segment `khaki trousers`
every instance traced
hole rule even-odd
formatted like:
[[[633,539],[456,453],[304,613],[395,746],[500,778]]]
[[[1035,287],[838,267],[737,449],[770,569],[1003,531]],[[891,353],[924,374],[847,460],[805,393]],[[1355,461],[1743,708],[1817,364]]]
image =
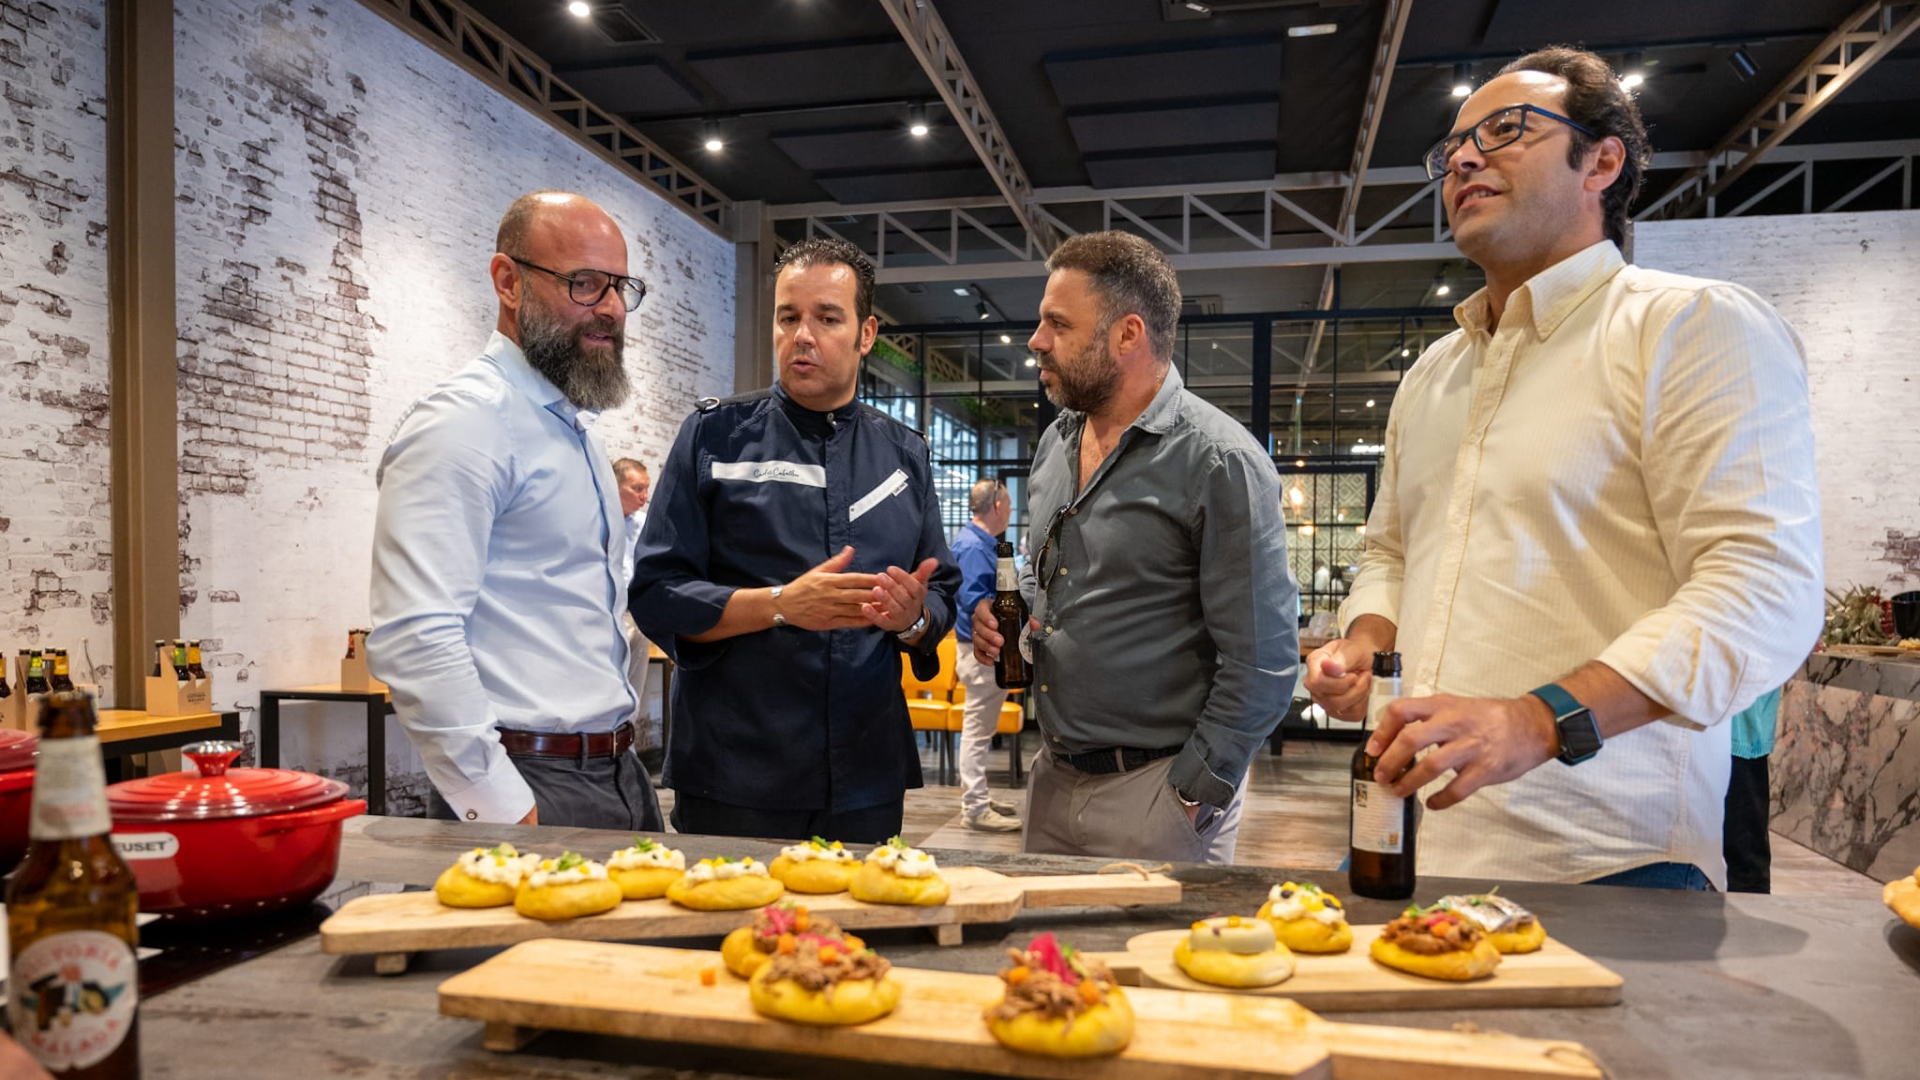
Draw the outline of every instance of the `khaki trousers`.
[[[1084,773],[1060,761],[1043,747],[1034,759],[1030,773],[1028,807],[1022,835],[1022,850],[1026,853],[1084,855],[1155,861],[1232,864],[1244,800],[1244,778],[1227,808],[1204,808],[1197,823],[1189,823],[1182,803],[1167,778],[1175,758],[1170,756],[1129,772],[1113,774]]]

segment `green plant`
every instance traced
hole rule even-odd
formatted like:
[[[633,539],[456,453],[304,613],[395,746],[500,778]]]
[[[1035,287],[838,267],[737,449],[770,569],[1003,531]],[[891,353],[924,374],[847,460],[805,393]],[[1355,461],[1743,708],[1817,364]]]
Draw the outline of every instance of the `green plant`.
[[[1884,631],[1883,610],[1879,590],[1869,586],[1853,586],[1841,595],[1827,589],[1826,621],[1820,640],[1823,645],[1889,645],[1893,639]]]

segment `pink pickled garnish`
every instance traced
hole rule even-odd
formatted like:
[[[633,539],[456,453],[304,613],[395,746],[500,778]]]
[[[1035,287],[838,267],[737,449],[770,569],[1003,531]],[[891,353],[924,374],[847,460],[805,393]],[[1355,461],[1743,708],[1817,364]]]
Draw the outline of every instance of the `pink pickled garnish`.
[[[786,933],[792,930],[797,918],[797,912],[779,905],[769,905],[765,910],[771,928],[775,934]]]
[[[1050,931],[1033,938],[1027,949],[1031,962],[1041,968],[1054,974],[1070,985],[1077,984],[1079,978],[1072,970],[1054,935]]]

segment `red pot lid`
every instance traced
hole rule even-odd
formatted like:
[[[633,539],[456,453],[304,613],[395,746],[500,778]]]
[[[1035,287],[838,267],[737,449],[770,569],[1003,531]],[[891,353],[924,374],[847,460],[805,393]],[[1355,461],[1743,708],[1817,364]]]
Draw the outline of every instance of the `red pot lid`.
[[[183,746],[182,755],[192,760],[199,770],[167,773],[115,784],[106,789],[115,822],[155,822],[253,817],[299,810],[337,801],[349,791],[346,783],[295,770],[229,767],[243,750],[236,742],[207,741]]]
[[[38,736],[30,732],[8,729],[0,729],[0,773],[34,769],[37,752]]]

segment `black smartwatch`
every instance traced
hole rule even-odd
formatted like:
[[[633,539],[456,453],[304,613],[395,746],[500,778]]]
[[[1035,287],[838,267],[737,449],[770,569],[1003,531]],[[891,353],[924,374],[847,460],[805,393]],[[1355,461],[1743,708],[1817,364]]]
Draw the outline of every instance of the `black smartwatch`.
[[[1545,703],[1553,713],[1560,743],[1559,760],[1568,765],[1576,765],[1594,756],[1604,743],[1591,711],[1558,685],[1549,683],[1529,692]]]

